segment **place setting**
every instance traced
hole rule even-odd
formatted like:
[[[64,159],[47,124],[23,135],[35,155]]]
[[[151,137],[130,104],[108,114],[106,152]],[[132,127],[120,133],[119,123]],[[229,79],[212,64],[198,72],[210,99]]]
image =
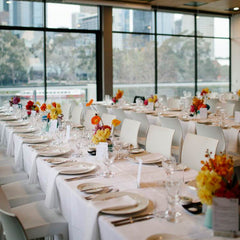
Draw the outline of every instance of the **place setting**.
[[[39,148],[35,148],[36,151],[37,149],[39,157],[40,156],[47,157],[49,157],[60,156],[71,152],[72,150],[70,146],[50,146],[44,147],[46,146],[42,146]]]
[[[50,142],[52,139],[51,137],[47,136],[39,135],[41,136],[25,136],[27,137],[23,138],[23,142],[25,143],[32,144],[38,144]]]
[[[165,158],[162,154],[158,153],[149,153],[145,151],[139,150],[139,153],[131,152],[127,159],[132,162],[137,163],[139,163],[140,158],[142,163],[143,164],[158,164],[165,160]]]
[[[28,127],[24,126],[25,127],[18,127],[14,128],[16,127],[12,128],[15,130],[12,132],[17,133],[29,133],[36,132],[38,129],[34,127],[30,127],[32,126]]]

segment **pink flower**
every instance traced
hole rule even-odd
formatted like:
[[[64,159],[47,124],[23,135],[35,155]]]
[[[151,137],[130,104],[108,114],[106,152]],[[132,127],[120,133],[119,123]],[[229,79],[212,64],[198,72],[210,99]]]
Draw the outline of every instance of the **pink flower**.
[[[190,108],[190,112],[195,112],[195,108],[194,105],[191,105]]]
[[[144,105],[148,105],[148,99],[147,99],[145,100],[144,101]]]

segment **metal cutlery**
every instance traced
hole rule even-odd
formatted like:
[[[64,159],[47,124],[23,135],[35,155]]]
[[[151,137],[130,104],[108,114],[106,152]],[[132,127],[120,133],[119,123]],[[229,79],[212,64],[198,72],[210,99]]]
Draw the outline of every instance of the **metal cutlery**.
[[[64,180],[68,182],[79,180],[86,178],[92,178],[98,176],[95,174],[84,174],[86,175],[76,176],[78,177],[68,178]]]
[[[130,217],[127,219],[117,221],[116,220],[114,224],[113,222],[111,223],[115,226],[120,226],[128,224],[132,224],[133,223],[142,221],[149,220],[153,218],[154,218],[153,214],[149,214],[145,215],[133,217]]]
[[[96,197],[101,194],[112,192],[118,192],[119,190],[120,189],[112,188],[107,188],[106,186],[106,189],[102,189],[104,190],[99,193],[95,194],[91,194],[90,196],[86,196],[85,199],[88,200],[92,200]]]

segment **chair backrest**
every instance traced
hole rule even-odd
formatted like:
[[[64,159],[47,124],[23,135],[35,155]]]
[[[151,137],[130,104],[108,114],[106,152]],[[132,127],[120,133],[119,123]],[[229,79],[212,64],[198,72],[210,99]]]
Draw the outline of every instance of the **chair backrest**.
[[[234,110],[235,104],[233,103],[219,103],[218,106],[219,106],[225,110],[226,116],[230,117],[228,116],[233,116],[234,112]]]
[[[196,124],[197,135],[213,138],[218,140],[218,146],[217,144],[216,154],[219,154],[225,152],[226,148],[226,146],[224,134],[222,128],[218,126],[214,126],[202,124],[197,123],[199,124]]]
[[[117,127],[116,128],[116,129],[120,129],[125,118],[127,118],[127,117],[124,111],[122,110],[124,109],[113,108],[112,110],[112,114],[116,116],[117,119],[121,121],[121,124]]]
[[[167,101],[167,107],[170,108],[180,108],[181,104],[181,102],[179,98],[173,97],[174,98],[169,98]]]
[[[91,110],[92,109],[87,109],[85,115],[84,121],[84,125],[87,130],[91,130],[95,128],[94,127],[91,122],[92,117],[96,114],[95,111]]]
[[[148,132],[149,127],[150,125],[147,117],[145,113],[141,113],[131,112],[131,116],[133,120],[139,121],[141,124],[139,130],[138,136],[141,137],[146,137]]]
[[[104,124],[104,125],[108,125],[111,126],[113,118],[114,119],[116,119],[116,116],[111,114],[103,113],[101,119],[102,117],[102,120]]]
[[[137,120],[128,119],[124,119],[123,123],[122,124],[120,135],[120,138],[121,142],[131,144],[135,147],[139,146],[138,145],[138,133],[140,126],[140,122],[136,121]]]
[[[107,107],[103,105],[98,104],[96,105],[95,106],[100,117],[101,116],[102,116],[103,113],[108,113]]]
[[[71,117],[71,121],[76,124],[80,124],[81,120],[81,116],[83,109],[81,106],[75,106],[72,111]]]
[[[209,111],[213,113],[217,112],[216,111],[216,108],[220,102],[219,99],[207,99],[206,102],[209,106],[210,107]]]
[[[23,227],[21,223],[15,215],[11,213],[5,211],[1,209],[0,210],[0,219],[3,226],[4,232],[7,240],[27,240],[27,237]]]
[[[133,102],[134,103],[136,103],[136,101],[138,98],[142,100],[143,101],[145,101],[145,97],[143,96],[135,96]]]
[[[165,95],[159,95],[158,97],[160,101],[163,105],[167,106],[167,96]]]
[[[67,103],[63,103],[61,107],[62,111],[62,113],[64,117],[65,120],[69,120],[70,116],[71,107],[71,103],[65,102]]]
[[[194,169],[198,171],[200,170],[202,166],[201,162],[202,160],[206,160],[206,156],[205,155],[207,150],[213,154],[211,155],[215,155],[216,149],[218,142],[218,140],[211,138],[206,137],[192,134],[188,133],[185,138],[183,144],[181,161],[183,165],[185,165],[190,168]]]
[[[164,117],[160,116],[160,122],[162,127],[170,128],[175,130],[173,137],[172,145],[181,147],[182,146],[183,134],[182,127],[180,121],[179,122],[178,118],[172,118]]]
[[[154,125],[150,125],[146,141],[146,151],[153,153],[160,153],[164,155],[165,157],[169,158],[171,157],[171,153],[172,141],[174,133],[175,130]]]
[[[235,116],[235,111],[240,111],[240,101],[238,100],[228,100],[227,103],[230,103],[235,104],[233,112]]]

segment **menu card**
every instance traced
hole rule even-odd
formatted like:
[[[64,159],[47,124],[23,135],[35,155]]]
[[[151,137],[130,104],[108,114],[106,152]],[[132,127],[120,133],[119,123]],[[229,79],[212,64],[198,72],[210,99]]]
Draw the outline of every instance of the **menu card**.
[[[235,111],[235,121],[236,123],[240,123],[240,111]]]
[[[101,142],[97,145],[96,146],[96,157],[98,161],[100,161],[107,157],[108,157],[108,143],[106,142]]]
[[[70,125],[67,125],[66,128],[66,140],[68,141],[70,138],[70,129],[71,129]]]
[[[239,203],[238,199],[231,199],[218,197],[214,197],[216,198],[213,198],[213,213],[212,217],[213,229],[215,233],[215,235],[222,235],[224,232],[226,237],[226,232],[229,232],[229,236],[230,236],[234,233],[232,232],[237,232],[239,228]]]
[[[57,128],[57,120],[51,120],[51,122],[49,130],[50,133],[55,133],[55,132]]]
[[[200,119],[207,119],[207,108],[200,108]]]

